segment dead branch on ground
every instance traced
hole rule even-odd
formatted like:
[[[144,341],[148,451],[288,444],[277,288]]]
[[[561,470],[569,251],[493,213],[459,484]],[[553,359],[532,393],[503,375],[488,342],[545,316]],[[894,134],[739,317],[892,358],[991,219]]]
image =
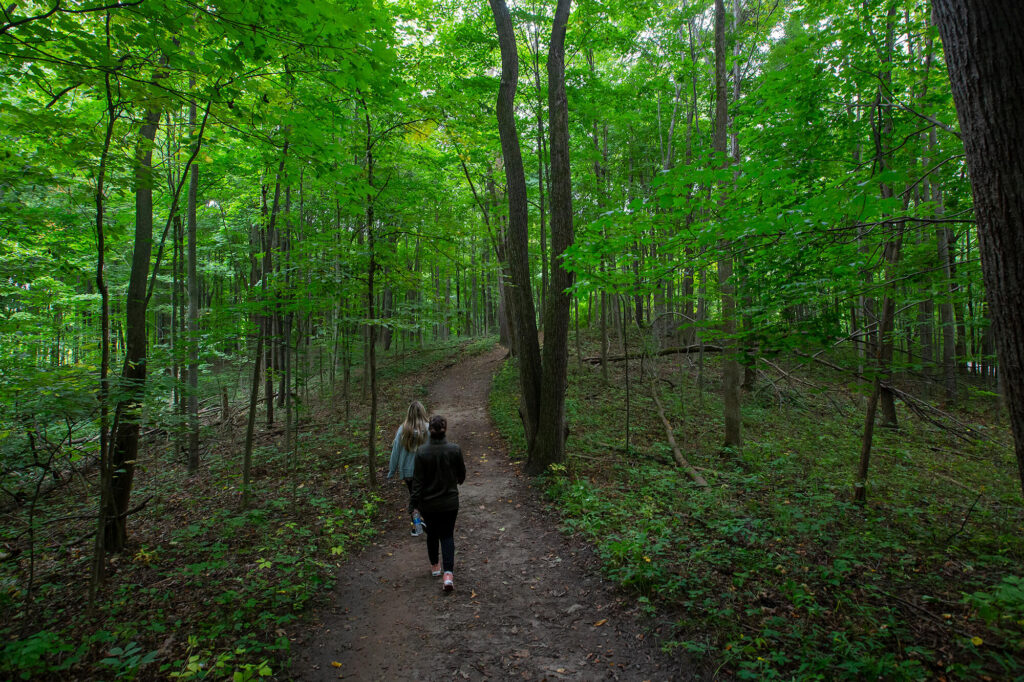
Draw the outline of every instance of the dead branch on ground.
[[[984,438],[971,426],[962,422],[950,414],[896,387],[890,382],[881,382],[881,386],[891,391],[908,409],[920,418],[949,433],[969,443],[974,443]],[[858,379],[867,380],[866,376],[860,372],[842,367],[820,357],[816,354],[813,356],[794,349],[795,354],[801,357],[807,358],[841,373],[851,375]],[[989,438],[994,442],[1006,447],[1010,445]]]
[[[658,397],[656,384],[652,382],[650,385],[652,396],[657,407],[658,414],[664,426],[669,444],[672,450],[674,458],[679,467],[683,469],[698,486],[704,487],[708,487],[708,483],[703,477],[685,458],[682,454],[675,440],[671,425],[667,419],[662,405]]]
[[[651,353],[647,352],[635,354],[625,355],[607,356],[606,361],[611,362],[615,362],[648,358],[658,356],[663,356],[677,354],[685,354],[705,352],[712,353],[723,352],[722,346],[702,345],[695,345],[667,348]],[[600,364],[601,360],[600,356],[583,358],[582,362],[593,364]]]

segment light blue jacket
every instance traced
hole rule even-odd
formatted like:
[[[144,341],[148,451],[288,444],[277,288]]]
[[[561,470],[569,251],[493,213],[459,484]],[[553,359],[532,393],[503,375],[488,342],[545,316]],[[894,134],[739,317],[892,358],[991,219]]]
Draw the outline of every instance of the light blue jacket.
[[[389,466],[389,471],[387,477],[390,479],[397,471],[401,479],[411,479],[414,473],[415,451],[411,452],[405,449],[401,443],[402,426],[400,426],[397,432],[393,443]]]

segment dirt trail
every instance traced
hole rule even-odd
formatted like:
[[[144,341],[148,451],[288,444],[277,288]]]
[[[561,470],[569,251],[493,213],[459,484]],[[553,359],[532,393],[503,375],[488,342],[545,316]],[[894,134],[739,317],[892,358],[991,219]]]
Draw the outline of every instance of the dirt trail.
[[[433,387],[426,403],[428,410],[448,418],[450,441],[460,444],[466,457],[467,473],[456,530],[455,593],[444,595],[438,578],[430,577],[424,538],[411,538],[404,510],[405,486],[392,484],[387,499],[395,512],[376,542],[344,564],[331,606],[319,614],[318,621],[297,646],[291,676],[303,680],[444,680],[567,679],[676,680],[693,676],[659,651],[637,622],[636,614],[621,605],[630,603],[599,575],[592,551],[580,542],[557,532],[556,520],[509,460],[490,422],[486,401],[491,378],[504,353],[501,348],[451,366]]]

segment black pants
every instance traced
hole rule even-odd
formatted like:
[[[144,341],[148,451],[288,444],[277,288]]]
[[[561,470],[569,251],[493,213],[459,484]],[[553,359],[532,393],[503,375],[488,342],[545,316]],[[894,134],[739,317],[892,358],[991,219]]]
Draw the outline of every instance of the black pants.
[[[443,564],[443,570],[451,573],[454,569],[454,557],[455,553],[454,530],[458,509],[450,511],[426,512],[421,511],[426,526],[428,558],[431,565],[438,564],[439,546]]]
[[[411,497],[412,484],[413,478],[405,478],[404,481],[407,487],[410,496],[408,502],[407,506],[407,510],[412,518],[414,508]]]

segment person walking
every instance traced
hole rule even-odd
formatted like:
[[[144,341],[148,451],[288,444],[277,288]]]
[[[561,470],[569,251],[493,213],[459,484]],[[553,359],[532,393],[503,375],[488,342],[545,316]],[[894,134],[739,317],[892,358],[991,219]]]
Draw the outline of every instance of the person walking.
[[[427,440],[428,434],[427,412],[419,401],[413,401],[409,406],[405,421],[399,426],[394,439],[389,464],[388,479],[397,474],[405,483],[410,496],[407,508],[412,523],[411,536],[418,536],[422,534],[422,524],[420,514],[412,501],[412,483],[416,450]]]
[[[454,528],[459,508],[459,485],[465,482],[466,470],[463,455],[459,446],[446,440],[447,420],[439,415],[434,415],[429,421],[429,440],[418,449],[415,456],[411,495],[412,503],[423,515],[426,525],[428,559],[431,565],[431,574],[435,577],[442,574],[442,565],[439,561],[439,545],[443,571],[442,588],[444,592],[452,592],[454,588]]]

